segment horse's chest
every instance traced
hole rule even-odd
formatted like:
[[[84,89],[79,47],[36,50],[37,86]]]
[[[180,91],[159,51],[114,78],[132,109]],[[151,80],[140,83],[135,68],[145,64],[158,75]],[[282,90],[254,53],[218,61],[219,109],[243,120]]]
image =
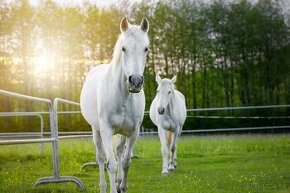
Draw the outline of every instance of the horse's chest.
[[[140,125],[141,124],[144,112],[144,97],[141,96],[143,95],[133,94],[138,96],[132,96],[130,95],[126,97],[119,96],[115,96],[115,97],[110,99],[109,97],[105,98],[105,103],[100,103],[101,105],[100,112],[106,124],[114,130],[115,134],[122,134],[128,136],[129,136],[137,129],[138,125]]]
[[[141,119],[138,115],[133,113],[130,108],[121,108],[112,115],[110,119],[113,127],[115,129],[115,133],[117,133],[125,135],[130,135],[136,128],[137,123],[139,119]]]
[[[128,116],[128,114],[122,113],[118,114],[114,114],[111,118],[112,125],[115,127],[126,128],[133,128],[134,126],[134,121],[131,116]]]
[[[159,123],[162,127],[163,128],[169,131],[175,132],[174,131],[176,130],[177,126],[177,122],[171,117],[167,115],[163,115],[159,117]]]

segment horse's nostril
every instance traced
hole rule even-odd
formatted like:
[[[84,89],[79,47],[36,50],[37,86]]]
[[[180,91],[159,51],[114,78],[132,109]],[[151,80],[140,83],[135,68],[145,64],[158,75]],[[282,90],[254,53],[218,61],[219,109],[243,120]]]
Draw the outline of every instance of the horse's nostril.
[[[165,110],[165,108],[161,107],[158,108],[158,113],[160,114],[164,114]]]
[[[140,84],[143,84],[144,80],[144,77],[143,76],[140,77],[141,79],[140,83],[141,82]]]
[[[129,76],[128,81],[129,79],[129,83],[132,83],[132,76]]]
[[[144,80],[144,77],[143,76],[140,77],[141,79],[142,84]]]
[[[140,87],[142,86],[143,82],[143,76],[141,76],[137,79],[136,83],[137,81],[137,86]]]

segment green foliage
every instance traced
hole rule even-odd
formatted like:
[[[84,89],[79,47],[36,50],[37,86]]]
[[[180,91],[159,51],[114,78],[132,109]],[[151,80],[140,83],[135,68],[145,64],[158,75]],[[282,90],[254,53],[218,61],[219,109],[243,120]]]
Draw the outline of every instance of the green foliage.
[[[159,139],[156,137],[141,137],[138,141],[135,147],[135,154],[140,156],[140,159],[133,159],[129,174],[129,188],[128,192],[133,193],[147,192],[156,193],[180,193],[197,192],[206,193],[235,192],[239,193],[250,192],[290,192],[289,172],[290,164],[290,156],[289,154],[290,142],[288,135],[249,135],[226,136],[220,136],[202,136],[200,137],[188,136],[181,137],[178,144],[177,157],[177,170],[167,176],[161,176],[161,170],[162,160],[161,156]],[[0,158],[0,191],[7,193],[24,193],[65,192],[69,193],[80,192],[73,183],[39,185],[39,187],[32,188],[33,183],[40,177],[52,175],[52,160],[50,150],[50,145],[46,145],[44,155],[38,153],[38,145],[15,145],[1,147]],[[79,178],[83,181],[86,188],[86,192],[99,192],[99,173],[97,168],[88,168],[84,171],[80,171],[80,166],[85,162],[95,160],[93,144],[92,140],[65,140],[60,143],[60,175],[73,175]]]
[[[171,77],[178,74],[176,86],[185,95],[188,108],[284,104],[290,104],[290,75],[289,22],[289,14],[285,14],[285,9],[280,1],[260,0],[255,3],[248,0],[235,1],[219,0],[207,3],[199,1],[160,1],[153,3],[146,1],[135,2],[123,1],[117,6],[113,6],[103,9],[87,2],[79,6],[70,5],[60,6],[52,0],[44,1],[42,5],[38,7],[31,6],[28,0],[14,1],[8,3],[4,0],[0,1],[0,13],[1,17],[0,26],[0,88],[21,93],[40,97],[51,98],[60,97],[79,102],[80,91],[86,74],[93,66],[110,61],[119,30],[120,19],[124,16],[128,16],[131,23],[139,24],[142,17],[148,17],[150,24],[149,34],[151,45],[145,75],[146,109],[148,109],[155,95],[156,84],[154,79],[155,73],[159,73],[164,77]],[[0,111],[39,111],[39,105],[0,96]],[[6,131],[16,123],[6,119],[0,123]],[[27,128],[35,128],[36,121],[19,121],[15,125],[27,124]],[[73,118],[69,117],[60,124],[66,126],[73,122]],[[81,117],[74,122],[82,123]],[[186,125],[193,126],[190,119]],[[145,120],[146,126],[149,121]]]

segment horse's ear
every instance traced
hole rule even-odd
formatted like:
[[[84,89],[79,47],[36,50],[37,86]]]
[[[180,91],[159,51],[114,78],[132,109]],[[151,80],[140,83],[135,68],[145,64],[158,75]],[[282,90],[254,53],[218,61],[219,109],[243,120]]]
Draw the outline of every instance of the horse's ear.
[[[176,82],[177,76],[176,75],[171,79],[171,83],[174,84]]]
[[[149,20],[148,22],[147,18],[144,17],[142,20],[141,25],[140,26],[142,30],[146,33],[148,32],[149,28]]]
[[[155,79],[158,84],[162,83],[161,82],[161,78],[157,73]]]
[[[130,24],[129,23],[126,17],[124,17],[121,22],[120,24],[120,28],[121,32],[126,32],[124,31],[128,30]]]

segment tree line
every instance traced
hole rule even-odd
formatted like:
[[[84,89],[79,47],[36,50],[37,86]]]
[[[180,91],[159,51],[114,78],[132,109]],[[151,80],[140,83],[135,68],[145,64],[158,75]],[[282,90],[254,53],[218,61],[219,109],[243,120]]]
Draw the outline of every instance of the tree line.
[[[12,1],[0,0],[0,88],[34,96],[49,98],[60,97],[79,102],[79,94],[87,72],[95,65],[109,62],[119,33],[119,23],[122,17],[127,16],[130,22],[138,24],[143,17],[147,17],[150,23],[149,35],[151,44],[145,75],[146,110],[155,96],[156,85],[155,80],[155,72],[164,77],[171,77],[176,74],[178,78],[176,86],[185,95],[188,108],[195,108],[282,104],[290,104],[290,44],[289,17],[282,1],[260,0],[253,2],[249,0],[232,1],[218,0],[207,3],[196,0],[182,1],[176,0],[170,1],[164,0],[153,2],[143,0],[137,3],[131,3],[125,0],[117,5],[113,5],[106,8],[100,8],[86,0],[81,5],[59,5],[53,1],[47,0],[37,7],[30,5],[28,0]],[[1,96],[1,111],[39,111],[39,104],[33,104]],[[81,122],[81,118],[66,120],[78,123]],[[4,125],[9,126],[9,121],[0,120]]]

